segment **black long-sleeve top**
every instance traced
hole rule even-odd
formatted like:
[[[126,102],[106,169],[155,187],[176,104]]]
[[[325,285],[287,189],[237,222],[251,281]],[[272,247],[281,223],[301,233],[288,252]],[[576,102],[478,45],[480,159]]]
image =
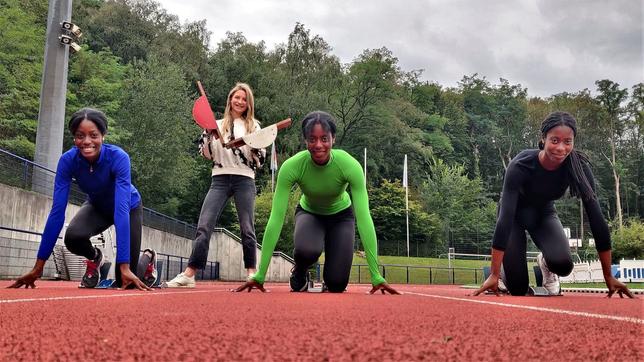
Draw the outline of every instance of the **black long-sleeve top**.
[[[531,149],[520,152],[509,164],[505,174],[503,188],[500,201],[500,208],[492,244],[493,248],[499,250],[505,250],[507,245],[512,225],[515,220],[518,209],[526,207],[545,210],[554,208],[554,200],[561,198],[569,186],[566,163],[555,170],[550,171],[543,168],[538,159],[539,150]],[[595,196],[590,201],[582,198],[596,245],[597,251],[605,251],[611,249],[610,235],[608,226],[602,214],[598,200]],[[588,164],[584,163],[582,168],[594,192],[595,188],[594,177]]]

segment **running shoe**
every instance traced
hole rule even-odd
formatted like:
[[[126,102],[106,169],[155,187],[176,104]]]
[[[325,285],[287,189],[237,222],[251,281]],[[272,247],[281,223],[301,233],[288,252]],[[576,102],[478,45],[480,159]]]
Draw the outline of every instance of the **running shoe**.
[[[307,269],[298,270],[297,266],[295,266],[291,269],[290,284],[291,291],[296,292],[302,292],[307,291],[309,282]]]
[[[543,278],[543,287],[552,295],[557,295],[561,294],[561,289],[558,275],[550,271],[541,252],[537,256],[537,263],[540,267]]]
[[[162,285],[163,288],[196,288],[195,276],[189,277],[183,274],[185,273],[181,273],[172,279],[172,280],[164,282]]]
[[[100,268],[103,264],[103,254],[99,248],[93,247],[96,251],[96,255],[94,259],[85,261],[86,265],[86,271],[82,278],[81,287],[86,288],[95,288],[99,282],[100,276]]]

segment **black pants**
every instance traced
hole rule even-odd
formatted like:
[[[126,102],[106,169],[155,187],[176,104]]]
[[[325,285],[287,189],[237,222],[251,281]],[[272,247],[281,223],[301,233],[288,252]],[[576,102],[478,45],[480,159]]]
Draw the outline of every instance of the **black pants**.
[[[95,256],[95,251],[90,239],[93,236],[99,234],[114,224],[113,214],[105,214],[96,209],[91,203],[85,202],[70,222],[65,234],[64,241],[67,248],[70,252],[88,259],[93,259]],[[143,208],[141,204],[137,208],[130,210],[130,259],[129,266],[131,271],[136,274],[141,244],[142,222],[142,212]],[[120,268],[116,264],[115,269],[115,283],[120,287],[122,282]]]
[[[212,177],[211,185],[202,205],[198,222],[193,248],[188,265],[195,269],[204,269],[206,265],[209,251],[209,246],[211,235],[230,197],[234,198],[240,225],[244,265],[245,269],[256,268],[256,252],[257,244],[254,223],[254,213],[256,193],[255,180],[249,177],[238,175],[218,175]]]
[[[548,267],[550,271],[560,276],[567,276],[573,271],[573,264],[569,244],[562,225],[553,206],[543,208],[523,207],[518,208],[503,259],[503,267],[505,275],[507,288],[512,295],[526,295],[529,285],[529,278],[526,255],[527,243],[526,230],[528,231],[535,244],[542,253]]]
[[[298,205],[295,216],[294,245],[294,258],[297,270],[307,269],[317,262],[323,250],[325,251],[325,261],[323,273],[323,278],[326,286],[330,292],[343,292],[348,284],[353,256],[353,248],[355,237],[355,218],[351,207],[332,215],[320,215],[307,212]]]

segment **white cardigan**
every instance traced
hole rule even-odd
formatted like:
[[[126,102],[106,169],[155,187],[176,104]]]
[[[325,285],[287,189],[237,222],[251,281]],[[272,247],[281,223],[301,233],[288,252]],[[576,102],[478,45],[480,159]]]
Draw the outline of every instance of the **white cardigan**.
[[[205,158],[213,161],[212,176],[219,175],[237,175],[246,176],[254,179],[256,170],[263,165],[266,153],[266,149],[254,149],[246,145],[235,149],[230,149],[223,147],[219,139],[215,139],[213,135],[204,131],[200,141],[200,154]],[[233,121],[232,136],[228,133],[222,134],[225,143],[233,139],[241,137],[247,134],[244,120],[238,118]],[[216,120],[218,127],[222,132],[223,120]],[[255,130],[261,129],[257,120],[255,120]]]

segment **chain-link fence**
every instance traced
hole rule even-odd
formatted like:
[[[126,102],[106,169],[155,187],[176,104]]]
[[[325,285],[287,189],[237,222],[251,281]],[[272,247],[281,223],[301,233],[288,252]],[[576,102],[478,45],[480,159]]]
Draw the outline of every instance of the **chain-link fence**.
[[[4,150],[0,148],[0,183],[21,188],[28,190],[36,190],[50,195],[53,194],[53,178],[55,171],[46,168],[26,159],[20,157]],[[196,230],[196,226],[163,214],[151,209],[144,207],[143,214],[143,224],[149,227],[183,237],[189,239],[195,238]],[[86,194],[82,192],[76,183],[73,183],[70,191],[69,202],[76,205],[82,204],[86,199]],[[38,169],[38,173],[33,171]]]

